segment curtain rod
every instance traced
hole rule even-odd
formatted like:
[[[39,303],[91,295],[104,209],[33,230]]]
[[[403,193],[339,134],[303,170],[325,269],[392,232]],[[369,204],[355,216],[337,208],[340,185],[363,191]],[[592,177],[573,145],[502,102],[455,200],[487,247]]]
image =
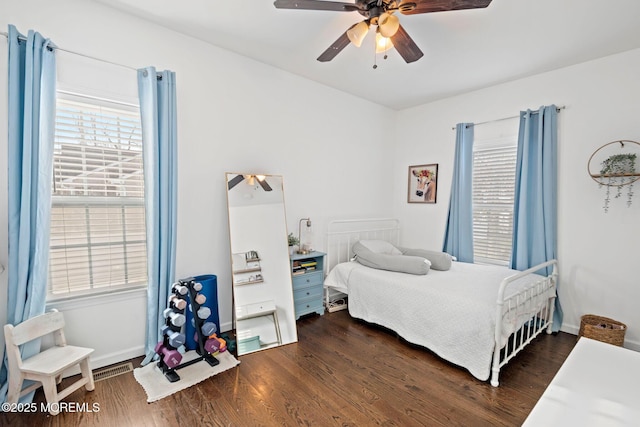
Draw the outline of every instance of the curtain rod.
[[[105,63],[129,69],[137,72],[137,69],[133,67],[126,65],[98,58],[77,52],[64,49],[57,46],[51,46],[52,49],[83,57]],[[8,39],[8,32],[0,32],[0,36],[1,35]],[[19,40],[27,41],[27,38],[23,36],[18,36]]]
[[[518,118],[520,117],[519,113],[518,115],[507,117],[490,120],[472,124],[475,126],[491,123],[496,122],[513,119]],[[565,106],[559,106],[561,107],[556,107],[556,111],[559,112],[567,107]],[[530,113],[534,114],[538,114],[538,111],[533,111]],[[452,129],[452,131],[456,129],[455,125]],[[469,126],[465,126],[466,129]]]

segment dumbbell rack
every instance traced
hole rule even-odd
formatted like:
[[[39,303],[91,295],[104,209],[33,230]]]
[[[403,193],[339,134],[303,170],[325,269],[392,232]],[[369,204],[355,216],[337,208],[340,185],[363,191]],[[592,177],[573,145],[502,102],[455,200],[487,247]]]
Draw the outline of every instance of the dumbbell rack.
[[[175,382],[180,380],[180,376],[174,371],[189,366],[204,360],[212,367],[220,364],[219,360],[205,349],[205,343],[208,337],[202,334],[202,327],[206,319],[202,319],[198,315],[200,308],[204,306],[198,303],[198,289],[194,278],[181,279],[173,285],[174,291],[171,298],[188,299],[188,304],[182,309],[177,308],[175,305],[170,303],[170,308],[177,314],[185,315],[188,308],[192,312],[197,344],[196,352],[200,355],[193,359],[173,367],[168,366],[161,354],[157,365],[169,382]],[[171,343],[167,334],[163,333],[162,347],[177,350]],[[172,331],[180,332],[180,328],[172,324],[170,317],[166,316],[165,325]],[[187,295],[182,295],[175,290],[181,285],[188,289]]]

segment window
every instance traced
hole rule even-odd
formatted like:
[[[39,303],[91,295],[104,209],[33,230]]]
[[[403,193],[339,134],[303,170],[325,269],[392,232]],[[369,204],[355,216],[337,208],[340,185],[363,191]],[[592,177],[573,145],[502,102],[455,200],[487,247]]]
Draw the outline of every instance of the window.
[[[138,107],[104,100],[58,93],[53,164],[53,177],[48,294],[48,299],[106,292],[127,288],[145,286],[147,282],[146,241],[141,127]]]
[[[475,140],[473,158],[473,226],[474,262],[508,266],[510,261],[512,242],[514,194],[517,150],[517,138],[513,137],[488,140]]]

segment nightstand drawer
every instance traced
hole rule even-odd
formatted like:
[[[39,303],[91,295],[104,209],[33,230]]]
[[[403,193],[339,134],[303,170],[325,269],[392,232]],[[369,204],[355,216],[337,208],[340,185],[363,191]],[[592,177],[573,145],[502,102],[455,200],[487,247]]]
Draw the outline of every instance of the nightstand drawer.
[[[305,288],[314,285],[318,285],[323,283],[323,275],[322,271],[312,273],[307,273],[293,277],[293,288],[295,292],[295,290]]]
[[[308,299],[318,299],[322,300],[323,294],[323,287],[320,285],[313,285],[306,288],[298,289],[294,290],[294,299],[296,302]]]
[[[305,299],[304,301],[295,301],[295,313],[296,319],[303,315],[315,312],[321,315],[324,313],[324,308],[322,299]]]

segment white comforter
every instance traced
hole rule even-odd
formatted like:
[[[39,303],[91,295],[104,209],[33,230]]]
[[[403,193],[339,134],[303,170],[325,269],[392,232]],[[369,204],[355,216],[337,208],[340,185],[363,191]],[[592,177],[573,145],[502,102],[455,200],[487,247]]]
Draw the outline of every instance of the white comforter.
[[[354,261],[337,265],[326,278],[325,286],[335,288],[349,295],[348,309],[351,316],[392,329],[409,342],[427,347],[441,357],[468,370],[474,376],[483,381],[489,379],[492,356],[495,344],[496,304],[499,286],[503,279],[516,273],[516,271],[500,267],[454,262],[449,272],[432,270],[426,275],[412,275],[368,268]],[[537,275],[531,275],[520,279],[509,286],[506,296],[511,295],[535,281],[543,278]],[[511,318],[505,322],[502,346],[508,336],[528,318],[515,319]],[[533,303],[527,301],[528,310],[533,314],[550,295],[542,295]]]

